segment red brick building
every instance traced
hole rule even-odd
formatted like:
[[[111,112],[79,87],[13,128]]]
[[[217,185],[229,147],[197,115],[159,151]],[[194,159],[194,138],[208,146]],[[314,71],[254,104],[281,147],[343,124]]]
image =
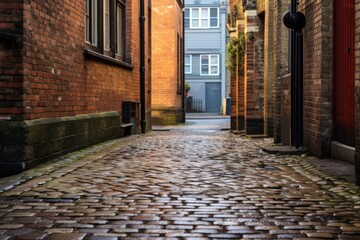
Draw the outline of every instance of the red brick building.
[[[68,0],[34,1],[12,0],[0,0],[0,174],[5,175],[22,171],[53,157],[106,140],[119,137],[125,134],[144,132],[151,128],[150,115],[150,103],[151,75],[149,66],[150,54],[150,16],[151,6],[149,1],[97,0],[72,1]]]
[[[184,0],[158,0],[152,2],[152,64],[152,68],[157,70],[152,72],[152,120],[153,124],[165,125],[169,125],[181,123],[185,121],[184,96],[184,39],[183,16]]]
[[[347,160],[355,165],[359,185],[360,183],[360,90],[359,86],[360,76],[360,51],[358,46],[360,39],[360,26],[359,22],[360,0],[348,0],[320,1],[310,0],[308,1],[298,1],[297,9],[306,16],[306,24],[303,30],[303,74],[304,78],[303,87],[303,144],[309,149],[310,153],[320,158],[334,158]],[[255,113],[259,120],[263,112],[264,121],[263,128],[266,135],[274,137],[274,142],[289,145],[291,137],[291,106],[290,67],[289,30],[285,28],[282,20],[284,15],[289,9],[290,0],[273,1],[265,0],[248,0],[244,1],[237,1],[237,4],[243,4],[245,13],[244,31],[248,39],[245,61],[245,82],[244,86],[245,94],[245,130],[250,126],[246,120],[250,106],[250,113]],[[263,108],[261,104],[260,91],[263,91]],[[253,45],[250,41],[249,36],[253,36]],[[261,40],[263,40],[263,50],[261,50]],[[255,57],[263,55],[263,59]],[[256,14],[251,10],[256,8]]]

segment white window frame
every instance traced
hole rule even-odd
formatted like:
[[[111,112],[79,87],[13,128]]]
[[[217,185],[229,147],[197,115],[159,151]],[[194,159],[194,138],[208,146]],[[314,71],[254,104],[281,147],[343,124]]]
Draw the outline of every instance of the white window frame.
[[[220,55],[218,54],[210,54],[206,55],[200,55],[200,75],[203,76],[219,76],[220,72]],[[207,74],[203,74],[202,68],[204,64],[202,63],[202,59],[203,57],[207,57],[208,59],[208,72]],[[211,62],[212,57],[216,57],[217,59],[217,64],[215,65],[214,66]],[[212,74],[211,72],[211,68],[213,67],[216,66],[217,68],[217,70],[215,74]]]
[[[110,44],[111,38],[111,27],[110,20],[111,22],[110,16],[110,12],[111,8],[110,4],[110,0],[106,0],[102,1],[104,2],[104,28],[103,26],[104,32],[104,50],[110,51],[111,50],[110,48],[111,42]]]
[[[197,7],[195,8],[188,8],[190,12],[189,23],[189,28],[192,29],[204,29],[215,28],[219,28],[219,8],[211,7]],[[217,22],[216,26],[211,26],[210,22],[212,21],[210,20],[215,18],[210,16],[211,9],[216,9],[217,11],[217,15],[216,20],[217,18]],[[195,10],[196,9],[199,13],[199,14],[197,18],[194,18],[193,15],[193,10]],[[207,26],[201,26],[201,21],[203,20],[207,20]],[[199,25],[197,26],[193,26],[193,20],[198,20]],[[203,11],[207,11],[207,15],[204,19],[202,16],[202,13]],[[187,17],[186,19],[188,19]]]
[[[86,28],[85,41],[90,44],[94,46],[98,46],[98,4],[99,4],[98,0],[87,0],[86,3],[86,15],[85,20],[86,18],[86,25],[85,23]]]
[[[185,74],[191,74],[192,72],[192,55],[187,55],[189,54],[185,55],[185,59],[184,63],[185,67],[184,65],[185,70]],[[186,66],[189,66],[190,71],[188,72],[186,72]],[[189,64],[186,64],[186,58],[189,57]]]

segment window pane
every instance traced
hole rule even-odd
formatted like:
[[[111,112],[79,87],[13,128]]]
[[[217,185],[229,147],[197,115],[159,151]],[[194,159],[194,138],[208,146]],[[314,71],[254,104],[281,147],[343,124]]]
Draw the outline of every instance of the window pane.
[[[217,8],[210,8],[210,17],[212,17],[213,19],[213,17],[217,18],[218,16],[218,12]]]
[[[199,9],[192,9],[192,18],[199,18]]]
[[[190,10],[189,9],[185,9],[185,18],[190,18]]]
[[[98,0],[92,0],[91,17],[91,30],[92,32],[90,41],[93,45],[97,45],[98,27],[97,28],[98,16]]]
[[[117,34],[116,32],[117,40],[116,38],[117,46],[117,53],[123,60],[124,54],[125,45],[124,30],[124,21],[123,23],[124,15],[124,10],[123,6],[119,3],[118,2],[116,10],[116,14]]]
[[[185,28],[190,28],[190,19],[185,19],[184,24],[185,24]]]
[[[218,57],[216,56],[211,56],[211,64],[213,65],[217,65],[218,63]]]
[[[199,27],[199,20],[197,19],[193,19],[192,22],[192,27]]]
[[[106,50],[110,50],[110,0],[104,0],[104,49]]]
[[[208,56],[201,56],[201,64],[204,64],[208,65],[209,61],[208,60]]]
[[[208,18],[208,8],[201,8],[201,18]]]
[[[208,20],[206,19],[204,20],[203,18],[201,21],[201,27],[203,28],[207,28],[208,26]]]
[[[205,75],[207,75],[209,71],[209,69],[208,65],[202,65],[201,69],[201,73]]]
[[[188,65],[185,66],[185,71],[186,73],[190,73],[190,66]]]
[[[90,42],[90,15],[91,11],[90,10],[90,0],[86,0],[86,15],[85,13],[86,17],[86,38],[85,38],[87,42]]]
[[[190,56],[185,56],[185,64],[190,64]]]
[[[211,74],[218,74],[218,70],[217,66],[212,66],[211,69]]]
[[[218,20],[216,19],[210,19],[210,27],[217,27],[218,25]]]

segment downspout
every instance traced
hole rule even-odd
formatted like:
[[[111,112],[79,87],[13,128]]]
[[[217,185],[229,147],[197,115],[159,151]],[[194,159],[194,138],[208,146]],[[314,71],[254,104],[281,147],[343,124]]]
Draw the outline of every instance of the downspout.
[[[291,146],[295,146],[297,148],[303,147],[303,37],[302,30],[305,25],[305,16],[302,12],[297,12],[297,0],[291,0],[290,11],[285,14],[283,21],[287,28],[291,29],[291,95]]]
[[[291,135],[290,133],[291,139],[291,146],[295,146],[297,136],[296,125],[296,93],[295,95],[296,89],[296,70],[295,53],[296,37],[296,33],[294,29],[290,29],[290,43],[291,41],[290,47],[291,45],[290,51],[291,61],[290,65],[291,79],[291,92],[290,90],[291,96]],[[291,14],[296,14],[297,8],[296,3],[297,5],[296,1],[292,0],[290,6],[290,10]]]
[[[185,10],[184,6],[180,6],[182,7],[182,33],[183,37],[182,46],[182,58],[183,60],[181,62],[182,66],[181,71],[182,69],[182,115],[183,117],[182,122],[185,123],[186,119],[185,100],[185,63],[184,65],[185,59],[185,16]]]
[[[141,132],[143,135],[146,131],[146,102],[145,89],[146,91],[145,82],[145,72],[146,68],[145,63],[145,4],[144,0],[140,0],[140,96],[141,118]]]

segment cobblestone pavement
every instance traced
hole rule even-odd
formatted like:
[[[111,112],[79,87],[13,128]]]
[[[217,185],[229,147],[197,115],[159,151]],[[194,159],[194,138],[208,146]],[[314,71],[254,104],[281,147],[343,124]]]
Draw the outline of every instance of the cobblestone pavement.
[[[225,131],[227,120],[202,120],[191,120],[185,125],[151,133],[143,136],[136,136],[108,142],[79,152],[73,153],[19,175],[0,180],[0,239],[62,239],[66,240],[87,239],[349,239],[360,239],[360,196],[358,188],[353,184],[319,171],[307,161],[307,157],[267,155],[260,150],[262,145],[271,143],[271,139],[252,139]]]

